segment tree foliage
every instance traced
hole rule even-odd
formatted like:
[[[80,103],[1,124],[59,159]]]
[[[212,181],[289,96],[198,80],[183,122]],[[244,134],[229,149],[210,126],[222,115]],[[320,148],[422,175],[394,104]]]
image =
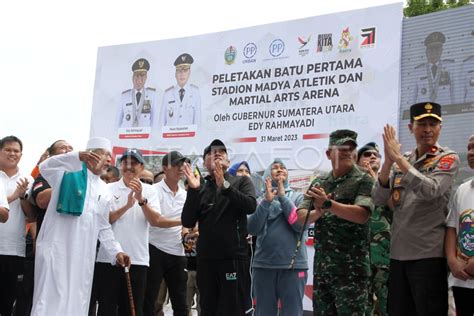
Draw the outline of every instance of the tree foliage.
[[[412,17],[425,14],[462,6],[471,4],[471,0],[411,0],[407,0],[407,7],[404,8],[404,13],[405,17]]]

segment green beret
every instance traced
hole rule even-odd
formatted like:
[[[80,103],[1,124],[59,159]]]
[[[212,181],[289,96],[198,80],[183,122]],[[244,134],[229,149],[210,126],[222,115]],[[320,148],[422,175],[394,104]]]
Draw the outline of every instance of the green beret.
[[[378,153],[380,152],[379,149],[378,145],[374,142],[369,142],[359,149],[358,152],[357,159],[359,160],[364,152],[368,151],[370,150],[375,151]]]

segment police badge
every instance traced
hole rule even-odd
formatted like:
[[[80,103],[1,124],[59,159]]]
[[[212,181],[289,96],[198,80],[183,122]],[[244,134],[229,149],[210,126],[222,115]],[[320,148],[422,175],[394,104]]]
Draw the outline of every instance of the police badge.
[[[392,200],[394,204],[394,205],[398,205],[400,201],[401,196],[400,191],[401,190],[397,189],[393,191],[392,196]]]
[[[421,90],[421,94],[424,95],[426,94],[427,90],[424,86]]]
[[[127,121],[130,121],[131,117],[130,113],[129,115],[128,113],[125,118],[126,118]]]
[[[144,100],[141,113],[145,113],[147,114],[151,112],[151,107],[150,100]]]
[[[172,118],[174,113],[173,110],[172,106],[170,109],[169,107],[168,114],[171,119]]]
[[[448,72],[446,71],[442,71],[440,75],[439,84],[440,85],[450,85],[450,77]]]

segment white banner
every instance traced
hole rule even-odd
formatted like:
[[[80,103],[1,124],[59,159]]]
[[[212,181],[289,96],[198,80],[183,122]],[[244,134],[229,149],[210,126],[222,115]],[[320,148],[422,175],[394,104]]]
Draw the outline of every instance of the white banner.
[[[179,149],[184,155],[201,154],[204,147],[215,137],[226,142],[232,160],[248,160],[254,171],[264,169],[271,159],[277,157],[284,159],[290,169],[329,169],[329,162],[325,156],[329,132],[347,127],[358,132],[360,144],[375,140],[380,142],[380,135],[386,122],[398,127],[399,81],[402,3],[390,5],[192,37],[99,48],[90,135],[108,137],[116,148],[133,147],[148,150],[152,153]]]

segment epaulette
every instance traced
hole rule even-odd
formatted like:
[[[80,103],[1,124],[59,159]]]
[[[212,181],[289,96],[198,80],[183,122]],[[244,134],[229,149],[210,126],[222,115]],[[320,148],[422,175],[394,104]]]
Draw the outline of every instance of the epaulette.
[[[127,93],[131,91],[131,89],[128,89],[122,92],[122,94],[123,94]]]
[[[190,84],[191,87],[198,89],[198,86],[194,85],[195,84]]]
[[[423,63],[418,65],[414,68],[417,69],[426,65],[426,63]]]
[[[469,60],[474,58],[474,55],[471,55],[469,56],[465,59],[462,61],[465,62],[469,61]]]
[[[166,92],[173,89],[175,87],[173,86],[170,87],[165,90]]]
[[[456,61],[453,59],[443,59],[442,61],[443,63],[446,62],[450,63],[454,63]]]
[[[146,87],[146,90],[156,91],[156,88],[150,87]]]

